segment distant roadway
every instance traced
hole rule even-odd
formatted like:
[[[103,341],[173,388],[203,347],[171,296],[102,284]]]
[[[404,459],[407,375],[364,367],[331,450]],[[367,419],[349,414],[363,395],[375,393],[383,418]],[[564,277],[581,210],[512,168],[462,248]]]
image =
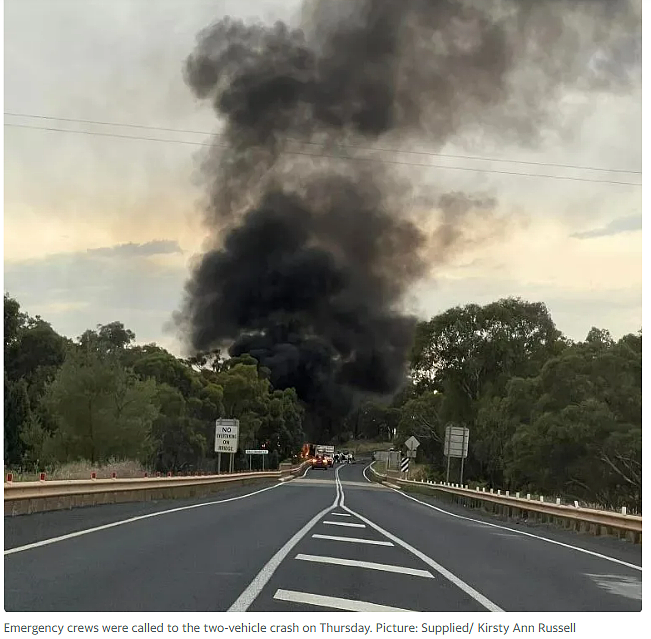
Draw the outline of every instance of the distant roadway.
[[[567,531],[505,523],[463,508],[441,504],[428,496],[406,494],[368,481],[367,462],[325,470],[310,469],[304,477],[289,482],[230,489],[208,499],[118,504],[5,518],[5,611],[441,611],[641,611],[641,547],[617,540],[579,535]]]

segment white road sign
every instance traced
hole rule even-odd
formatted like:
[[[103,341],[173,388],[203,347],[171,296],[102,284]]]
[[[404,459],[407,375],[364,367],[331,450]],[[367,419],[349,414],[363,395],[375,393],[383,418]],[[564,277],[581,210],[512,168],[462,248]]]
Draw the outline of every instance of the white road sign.
[[[235,419],[216,419],[215,444],[215,452],[222,453],[236,453],[238,448],[239,438],[239,420]]]
[[[420,442],[417,440],[415,436],[411,436],[405,443],[405,446],[411,451],[415,450],[420,446]]]
[[[469,429],[463,427],[447,426],[445,431],[444,456],[459,458],[466,458],[468,451]]]
[[[250,455],[266,455],[268,454],[268,450],[263,449],[257,450],[251,450],[247,449],[246,451],[245,449],[245,454]]]

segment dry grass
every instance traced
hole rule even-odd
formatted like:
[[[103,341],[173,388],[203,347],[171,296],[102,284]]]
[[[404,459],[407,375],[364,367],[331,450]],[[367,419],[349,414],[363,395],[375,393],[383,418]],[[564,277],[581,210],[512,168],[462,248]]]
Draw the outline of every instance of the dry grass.
[[[87,461],[79,461],[66,463],[54,468],[47,468],[46,473],[46,480],[71,480],[90,479],[92,472],[97,472],[97,479],[110,479],[114,471],[118,478],[134,478],[143,477],[145,472],[150,471],[139,462],[130,460],[112,460],[104,464],[97,464],[93,465]],[[14,472],[14,481],[37,481],[40,473],[28,473]]]

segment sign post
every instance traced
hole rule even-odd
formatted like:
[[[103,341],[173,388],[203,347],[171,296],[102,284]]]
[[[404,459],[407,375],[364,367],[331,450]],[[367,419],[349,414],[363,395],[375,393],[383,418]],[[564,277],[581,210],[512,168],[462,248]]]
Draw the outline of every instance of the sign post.
[[[464,487],[463,486],[463,477],[464,461],[467,454],[467,442],[469,431],[468,429],[464,429],[462,443],[462,447],[464,451],[464,455],[461,459],[460,468],[460,486]]]
[[[230,453],[229,468],[229,472],[233,472],[234,466],[234,456],[237,451],[239,442],[239,420],[235,419],[225,419],[221,418],[216,420],[215,435],[215,451],[218,456],[218,474],[220,473],[221,465],[221,453]]]
[[[269,454],[268,453],[268,450],[264,449],[255,450],[251,449],[248,449],[244,452],[249,456],[249,460],[250,470],[251,468],[251,463],[252,455],[261,455],[262,457],[262,469],[264,472],[264,463],[265,455]]]
[[[469,428],[448,425],[445,432],[444,453],[447,458],[447,464],[446,483],[449,483],[450,465],[450,457],[461,458],[461,473],[460,482],[463,483],[463,464],[468,452]]]
[[[406,457],[407,465],[406,471],[407,475],[407,480],[409,477],[409,459],[415,459],[416,457],[417,448],[420,446],[420,442],[415,436],[411,436],[405,443],[405,447],[407,448],[407,459]]]

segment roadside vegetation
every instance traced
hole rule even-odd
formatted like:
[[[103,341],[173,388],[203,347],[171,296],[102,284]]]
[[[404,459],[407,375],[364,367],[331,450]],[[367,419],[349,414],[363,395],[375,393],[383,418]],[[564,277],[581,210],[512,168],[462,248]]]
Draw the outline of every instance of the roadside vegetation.
[[[413,434],[421,441],[416,461],[419,478],[445,480],[444,433],[448,423],[470,428],[469,455],[464,468],[464,482],[509,490],[562,496],[588,503],[641,511],[641,413],[642,333],[628,334],[615,342],[606,330],[592,328],[584,341],[574,343],[557,330],[545,306],[510,298],[482,306],[474,305],[452,308],[417,326],[406,383],[392,398],[360,400],[332,438],[305,434],[305,410],[294,389],[273,389],[268,371],[249,355],[225,359],[218,350],[182,360],[154,344],[135,346],[135,334],[117,321],[88,330],[74,341],[57,334],[46,320],[23,313],[17,300],[5,294],[5,465],[19,473],[47,472],[88,476],[91,468],[108,474],[111,464],[123,463],[120,473],[215,471],[214,420],[222,416],[240,419],[241,449],[266,447],[270,452],[264,466],[275,468],[281,460],[294,458],[304,442],[330,443],[359,455],[400,445]],[[249,468],[243,453],[236,455],[235,469]],[[458,460],[452,460],[450,481],[458,481]]]
[[[52,477],[58,476],[73,463],[89,471],[101,469],[110,476],[111,463],[122,462],[122,472],[159,471],[214,471],[217,465],[214,450],[214,421],[221,416],[239,418],[241,448],[266,448],[270,451],[264,466],[273,467],[299,450],[305,438],[302,429],[303,410],[293,389],[273,390],[264,371],[251,356],[223,359],[217,352],[183,361],[154,344],[134,346],[135,335],[118,321],[89,330],[74,341],[58,335],[47,321],[21,312],[18,301],[5,294],[4,464],[18,474],[47,470]],[[235,458],[235,469],[248,468],[248,461],[242,452]]]

